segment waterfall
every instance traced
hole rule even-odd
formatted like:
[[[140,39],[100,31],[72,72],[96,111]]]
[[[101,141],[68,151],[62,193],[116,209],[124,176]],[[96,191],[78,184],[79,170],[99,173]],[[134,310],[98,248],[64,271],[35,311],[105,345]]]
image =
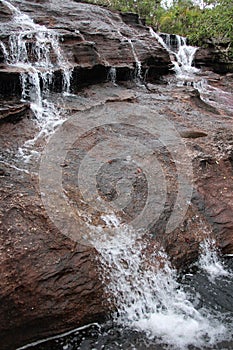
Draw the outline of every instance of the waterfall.
[[[36,24],[28,15],[24,14],[15,7],[8,1],[2,0],[3,5],[9,8],[12,13],[11,25],[13,30],[9,37],[8,44],[0,43],[2,48],[6,64],[10,67],[17,68],[20,72],[22,92],[22,101],[29,102],[36,119],[40,131],[33,140],[26,142],[24,146],[24,150],[20,149],[20,153],[24,156],[25,149],[32,146],[39,137],[50,134],[62,121],[62,118],[57,107],[48,98],[50,90],[53,81],[54,71],[62,71],[62,90],[64,94],[69,94],[70,90],[70,84],[72,72],[71,66],[65,57],[59,44],[59,35],[53,30],[48,29],[43,25]]]
[[[167,50],[170,55],[171,61],[173,65],[173,68],[176,74],[177,79],[182,83],[190,81],[191,83],[194,78],[194,76],[199,70],[193,66],[193,61],[197,48],[192,46],[188,45],[187,44],[186,38],[176,35],[172,34],[172,35],[164,33],[159,34],[155,33],[151,27],[150,29],[150,33],[152,37],[157,39],[160,44]]]
[[[137,56],[134,46],[131,39],[128,39],[129,44],[130,44],[133,55],[135,60],[136,66],[135,74],[135,78],[139,80],[140,81],[142,80],[141,71],[141,63]]]
[[[104,218],[107,224],[114,227],[116,235],[109,238],[94,242],[96,248],[100,254],[101,265],[103,276],[106,286],[107,295],[112,295],[111,301],[115,303],[117,310],[113,316],[115,323],[127,329],[145,333],[150,340],[156,339],[156,342],[170,345],[172,349],[186,349],[191,345],[201,349],[205,346],[212,345],[230,336],[228,328],[222,324],[221,320],[204,307],[197,309],[193,300],[195,298],[184,291],[181,284],[177,282],[178,273],[171,266],[167,255],[161,250],[154,252],[149,256],[145,252],[147,243],[137,239],[137,236],[130,227],[120,224],[119,220],[113,216],[109,216]]]
[[[154,38],[168,51],[176,76],[178,86],[189,85],[193,86],[200,94],[200,98],[206,103],[216,108],[228,113],[233,113],[233,105],[231,93],[224,91],[219,88],[211,86],[205,78],[198,77],[197,73],[201,71],[193,66],[193,62],[197,48],[187,44],[186,38],[182,37],[178,35],[162,33],[158,34],[154,32],[154,30],[150,27],[150,35]]]
[[[108,74],[108,80],[109,80],[114,84],[112,85],[117,86],[116,81],[116,77],[117,79],[116,74],[117,74],[116,69],[115,67],[110,67]]]
[[[98,233],[93,232],[93,245],[99,253],[100,265],[107,296],[116,307],[116,311],[113,316],[114,322],[121,327],[146,334],[147,338],[166,345],[173,349],[186,349],[190,346],[201,349],[215,344],[232,336],[232,325],[223,325],[222,318],[205,307],[197,307],[194,296],[187,292],[178,281],[178,273],[172,266],[166,253],[159,246],[152,250],[148,248],[151,243],[141,239],[138,235],[130,226],[123,224],[113,215],[106,215],[102,217],[109,229],[114,228],[114,235],[108,236],[102,235],[101,226]],[[0,42],[5,61],[8,66],[20,70],[22,91],[22,101],[30,102],[31,108],[35,116],[39,131],[33,140],[28,140],[20,151],[23,156],[30,150],[29,157],[33,154],[33,147],[38,138],[51,134],[57,126],[63,123],[63,117],[58,108],[50,99],[51,88],[55,71],[62,71],[62,91],[64,95],[70,93],[70,84],[72,72],[70,64],[66,59],[59,44],[59,36],[56,32],[34,22],[29,16],[22,13],[9,2],[2,0],[2,3],[12,11],[12,20],[11,24],[14,30],[10,35],[8,43]],[[180,81],[191,81],[194,73],[198,71],[192,64],[196,49],[187,45],[186,39],[179,36],[164,35],[163,38],[150,29],[151,36],[157,39],[162,46],[167,49],[171,57],[177,77]],[[208,274],[208,278],[212,281],[220,277],[230,276],[219,259],[213,242],[206,240],[200,245],[201,251],[198,266]],[[141,63],[137,56],[133,42],[129,39],[123,36],[130,45],[136,66],[136,78],[141,79]],[[116,81],[116,69],[112,66],[109,70],[109,78],[115,85]],[[70,347],[63,347],[64,350]]]
[[[133,43],[131,39],[121,33],[121,31],[117,28],[115,23],[108,17],[107,18],[107,19],[110,23],[112,27],[116,29],[116,31],[120,38],[124,40],[125,41],[127,41],[130,46],[135,63],[136,66],[134,74],[134,79],[135,77],[136,82],[140,82],[142,79],[141,72],[142,74],[142,66],[141,62],[138,57]],[[105,13],[104,16],[106,17]],[[114,66],[113,69],[115,69]]]

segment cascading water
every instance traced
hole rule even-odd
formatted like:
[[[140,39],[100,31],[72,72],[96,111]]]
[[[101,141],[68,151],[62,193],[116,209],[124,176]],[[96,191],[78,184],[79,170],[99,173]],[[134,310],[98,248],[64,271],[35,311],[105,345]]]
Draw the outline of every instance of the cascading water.
[[[228,112],[233,113],[233,106],[231,94],[220,89],[215,87],[211,86],[206,79],[199,76],[196,74],[200,73],[200,70],[193,66],[193,62],[196,52],[198,48],[188,45],[186,38],[174,34],[170,34],[164,33],[158,34],[150,27],[150,32],[151,36],[157,40],[168,52],[176,75],[177,84],[178,86],[189,85],[193,86],[200,94],[201,99],[208,104],[214,107],[219,108],[228,113]]]
[[[107,349],[111,350],[126,349],[146,349],[157,350],[168,349],[172,350],[203,349],[231,349],[231,347],[223,347],[223,342],[232,341],[232,318],[226,313],[220,312],[215,304],[210,308],[207,302],[200,304],[200,292],[190,288],[190,279],[187,284],[178,282],[179,278],[177,271],[171,267],[168,257],[163,251],[158,249],[148,256],[146,252],[147,242],[138,238],[138,234],[128,226],[121,223],[113,213],[102,217],[109,229],[114,228],[115,235],[105,236],[100,227],[98,232],[93,232],[93,244],[100,254],[100,269],[110,303],[114,303],[116,308],[111,325],[89,325],[90,331],[83,333],[82,328],[73,331],[73,334],[55,337],[37,342],[17,350],[27,349],[50,350],[57,349],[53,344],[53,339],[62,346],[58,349],[80,350],[93,349]],[[199,264],[200,270],[206,271],[215,287],[215,279],[230,276],[230,272],[223,267],[213,247],[213,242],[207,239],[201,244]],[[208,264],[218,266],[218,273],[212,268],[208,269]],[[211,287],[206,297],[211,299]],[[187,273],[187,278],[194,278],[193,274]],[[206,274],[203,279],[206,281]]]
[[[198,296],[187,292],[178,281],[178,274],[171,266],[168,258],[163,251],[154,252],[149,257],[145,252],[147,243],[137,239],[137,235],[133,232],[131,228],[120,224],[116,217],[105,217],[104,220],[109,227],[114,226],[116,234],[114,237],[105,237],[92,243],[100,254],[101,267],[107,288],[106,293],[116,305],[117,310],[113,316],[114,321],[117,326],[145,334],[147,338],[156,343],[168,345],[173,349],[186,349],[190,346],[201,349],[232,338],[232,322],[225,326],[222,321],[223,316],[205,307],[196,307]],[[10,34],[8,45],[0,43],[7,65],[21,69],[22,99],[30,102],[31,107],[34,112],[40,131],[34,140],[29,141],[25,147],[32,146],[38,137],[51,133],[57,125],[63,122],[62,118],[57,108],[48,98],[50,87],[52,83],[54,71],[60,69],[63,73],[63,93],[69,93],[70,87],[71,69],[60,48],[57,34],[43,26],[37,25],[28,16],[23,14],[8,2],[1,0],[13,13],[12,25],[18,29],[18,34]],[[167,35],[165,42],[151,30],[151,34],[177,59],[173,61],[175,70],[180,80],[188,80],[192,74],[197,71],[192,65],[192,61],[196,48],[191,49],[186,43],[184,39],[177,36],[175,48],[171,45]],[[228,277],[229,273],[219,261],[215,250],[211,250],[208,240],[201,245],[202,252],[199,261],[199,267],[209,275],[212,280],[220,276]],[[132,41],[127,39],[132,49],[137,67],[137,77],[141,78],[141,66],[136,54]],[[116,69],[110,68],[109,75],[114,84],[116,80]],[[70,348],[64,346],[64,350]]]
[[[133,43],[131,39],[130,39],[124,35],[122,33],[116,26],[114,22],[109,18],[107,18],[113,28],[115,28],[117,33],[122,40],[122,38],[126,41],[127,41],[130,46],[134,60],[135,60],[135,65],[136,65],[134,73],[134,78],[138,84],[139,83],[142,81],[142,74],[141,76],[142,71],[141,66],[141,62],[138,57]],[[115,69],[114,67],[111,68]],[[115,80],[114,83],[116,82]]]
[[[117,233],[114,237],[94,242],[96,249],[100,252],[102,266],[104,275],[107,282],[107,294],[113,296],[113,301],[117,307],[117,311],[114,316],[115,323],[119,326],[145,333],[149,339],[156,339],[157,343],[169,344],[172,349],[185,349],[191,345],[201,349],[205,346],[210,346],[222,340],[232,336],[231,332],[228,327],[223,325],[220,317],[204,307],[197,309],[194,302],[189,301],[194,297],[188,294],[177,281],[178,276],[176,271],[172,269],[168,258],[165,253],[161,250],[149,256],[144,253],[147,244],[137,240],[136,234],[128,227],[120,224],[116,217],[110,218],[108,217],[105,221],[115,227]],[[204,260],[206,261],[205,256],[210,254],[210,248],[205,244],[205,249],[203,250],[199,262],[202,269],[205,265]],[[222,274],[229,274],[222,268]],[[216,255],[215,262],[220,265]]]
[[[217,278],[226,276],[227,277],[231,277],[231,274],[225,267],[222,263],[218,256],[215,240],[206,239],[204,242],[202,242],[200,246],[201,254],[198,261],[199,267],[207,273],[208,277],[211,281],[213,281]]]
[[[193,66],[193,61],[197,48],[189,45],[187,45],[186,38],[182,37],[178,35],[172,35],[164,33],[160,35],[154,32],[153,28],[150,28],[150,33],[152,37],[157,39],[160,44],[169,52],[171,58],[171,62],[173,63],[175,73],[177,78],[181,84],[185,82],[192,82],[194,76],[199,70]]]
[[[135,77],[139,82],[142,80],[141,71],[141,63],[137,56],[134,46],[131,39],[128,39],[128,41],[131,47],[132,51],[135,61],[136,64]]]
[[[110,80],[113,84],[114,85],[116,86],[117,85],[116,82],[116,69],[115,67],[111,67],[109,70],[108,75],[108,80]]]
[[[54,71],[62,71],[62,90],[64,94],[69,94],[70,90],[70,83],[72,72],[71,67],[65,58],[59,44],[59,35],[53,30],[48,30],[45,26],[37,24],[27,15],[21,12],[8,1],[2,0],[3,5],[9,8],[12,13],[12,18],[11,23],[13,30],[9,37],[8,44],[1,43],[2,50],[4,54],[5,61],[7,65],[20,71],[22,94],[22,101],[29,102],[36,119],[39,128],[39,132],[34,139],[26,142],[23,148],[19,149],[19,153],[26,158],[27,149],[30,149],[40,137],[45,136],[53,132],[57,125],[62,124],[62,117],[57,107],[48,98],[53,79]],[[33,153],[30,152],[29,158]]]

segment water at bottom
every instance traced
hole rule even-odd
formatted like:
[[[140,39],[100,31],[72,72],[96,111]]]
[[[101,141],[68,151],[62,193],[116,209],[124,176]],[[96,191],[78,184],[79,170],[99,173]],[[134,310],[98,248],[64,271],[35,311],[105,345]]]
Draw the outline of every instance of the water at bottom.
[[[152,310],[148,310],[147,315],[144,319],[141,317],[135,317],[135,323],[124,322],[125,324],[118,322],[117,317],[122,321],[122,315],[117,315],[102,324],[91,324],[87,326],[73,331],[66,335],[55,337],[26,346],[20,349],[43,350],[99,350],[103,349],[112,350],[122,349],[127,350],[131,349],[138,350],[150,349],[151,350],[175,350],[182,349],[195,350],[199,349],[214,350],[228,350],[233,349],[232,327],[233,311],[233,283],[232,279],[233,269],[233,258],[225,258],[217,261],[222,264],[228,274],[220,274],[213,279],[209,277],[209,272],[201,265],[201,261],[188,271],[177,276],[177,280],[176,291],[183,294],[180,300],[181,305],[177,304],[176,310],[168,305],[164,306],[158,305],[158,311]],[[171,295],[170,305],[174,304],[174,295]],[[192,307],[193,317],[190,317],[190,309]],[[188,300],[183,299],[183,296],[188,296]],[[163,294],[167,293],[165,286]],[[203,254],[207,254],[206,250]],[[165,302],[169,303],[169,299]]]

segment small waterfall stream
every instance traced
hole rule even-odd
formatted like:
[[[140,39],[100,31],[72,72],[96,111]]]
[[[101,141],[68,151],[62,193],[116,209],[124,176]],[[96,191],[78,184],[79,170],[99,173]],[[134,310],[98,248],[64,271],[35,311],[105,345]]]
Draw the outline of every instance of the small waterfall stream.
[[[147,349],[156,350],[171,349],[169,350],[231,349],[231,347],[224,347],[224,342],[231,341],[233,334],[232,329],[232,318],[227,312],[219,309],[219,305],[215,303],[215,289],[220,282],[220,288],[226,288],[228,294],[231,289],[231,278],[232,274],[221,262],[214,247],[214,242],[207,238],[201,245],[198,265],[201,275],[197,278],[191,273],[185,274],[180,282],[178,272],[172,268],[168,257],[163,250],[158,250],[149,256],[145,253],[147,242],[139,240],[137,235],[128,225],[122,225],[115,215],[106,215],[103,219],[109,227],[114,227],[116,235],[109,238],[103,234],[102,239],[92,240],[100,255],[100,269],[106,288],[106,293],[111,303],[114,302],[116,309],[111,322],[104,325],[96,324],[91,324],[85,328],[76,329],[71,333],[61,335],[33,343],[18,349],[56,350],[78,350],[105,349],[109,350],[128,349],[142,350]],[[205,285],[207,277],[209,278],[208,292]],[[199,278],[202,286],[199,286]],[[203,303],[202,298],[206,298]]]
[[[129,331],[142,333],[145,338],[153,343],[167,345],[172,349],[186,349],[190,346],[194,349],[209,348],[222,341],[232,339],[232,322],[227,325],[223,324],[223,315],[205,306],[198,307],[198,296],[195,291],[189,294],[178,280],[178,272],[172,268],[169,259],[162,250],[152,253],[149,257],[144,253],[147,243],[139,241],[130,227],[121,224],[116,217],[109,217],[104,219],[109,226],[113,225],[117,234],[113,237],[92,242],[100,254],[101,269],[106,286],[106,292],[115,304],[117,309],[113,316],[114,327],[120,327]],[[50,91],[55,71],[60,70],[63,77],[62,90],[63,94],[69,94],[72,70],[59,45],[59,35],[54,31],[37,24],[28,16],[22,13],[9,2],[2,0],[2,3],[12,11],[12,25],[18,29],[18,34],[10,34],[8,45],[0,43],[4,54],[6,63],[13,68],[21,69],[22,100],[30,102],[31,107],[36,119],[39,131],[33,140],[28,141],[20,151],[25,158],[32,155],[31,151],[38,138],[51,134],[57,126],[63,123],[63,117],[58,108],[49,98]],[[196,49],[187,45],[184,38],[175,35],[175,42],[170,42],[170,37],[166,35],[163,39],[150,29],[151,36],[157,39],[170,53],[177,77],[180,82],[192,81],[193,75],[198,71],[192,64]],[[216,252],[207,240],[202,244],[199,262],[199,267],[210,275],[211,280],[223,277],[229,277],[230,273],[221,263]],[[132,50],[136,65],[136,77],[141,80],[141,64],[136,54],[132,41],[127,39]],[[110,68],[109,73],[112,83],[116,84],[116,68]],[[106,347],[106,349],[117,349],[123,347],[119,344],[114,347]],[[65,344],[62,350],[75,349]],[[127,349],[137,349],[130,345]],[[96,349],[92,346],[85,349]],[[21,348],[27,349],[31,345]]]
[[[72,73],[72,69],[65,57],[59,44],[59,35],[53,30],[48,29],[44,26],[35,23],[28,15],[24,14],[15,7],[8,1],[2,0],[3,5],[9,8],[12,13],[12,18],[11,22],[13,30],[9,37],[8,44],[0,43],[3,51],[6,64],[11,67],[20,71],[22,94],[22,101],[30,103],[31,109],[34,113],[39,130],[34,139],[27,141],[22,148],[19,149],[19,155],[23,156],[25,161],[29,160],[31,156],[36,153],[32,149],[36,141],[42,137],[47,136],[53,132],[55,128],[63,122],[61,113],[55,104],[49,98],[50,91],[53,81],[55,71],[62,71],[62,91],[65,95],[70,93],[70,84]]]
[[[134,45],[131,39],[130,39],[123,34],[122,33],[121,31],[110,18],[107,17],[107,19],[110,23],[113,28],[115,28],[116,31],[120,38],[123,39],[128,42],[129,46],[130,46],[135,63],[136,68],[135,66],[134,77],[135,81],[139,83],[142,81],[141,70],[141,63],[137,55],[137,53]],[[115,67],[111,67],[110,69],[109,76],[112,80],[113,75],[110,73],[116,71]],[[116,82],[116,72],[114,75],[113,83],[115,84]],[[106,15],[105,16],[106,18]]]
[[[176,85],[179,86],[187,85],[188,86],[193,86],[200,94],[200,98],[205,102],[210,105],[221,109],[227,112],[233,113],[233,105],[232,101],[231,94],[220,89],[212,86],[208,83],[208,79],[202,77],[200,73],[201,73],[200,69],[196,68],[193,64],[196,52],[198,48],[187,44],[187,39],[178,35],[172,34],[162,33],[158,34],[151,28],[149,29],[151,37],[156,39],[168,52],[172,63],[176,78]]]
[[[197,48],[189,45],[187,45],[187,39],[178,35],[171,35],[166,33],[156,34],[152,28],[150,28],[150,33],[152,37],[157,39],[160,44],[169,52],[174,71],[175,71],[177,79],[182,86],[186,82],[192,82],[196,74],[199,70],[193,66],[193,61]]]
[[[232,332],[226,326],[221,323],[221,317],[204,307],[197,308],[194,301],[197,295],[191,295],[177,282],[179,274],[170,266],[169,259],[163,251],[159,250],[148,257],[144,253],[147,243],[138,241],[136,236],[129,227],[120,224],[116,217],[111,218],[108,217],[106,221],[111,223],[117,230],[117,235],[101,242],[95,242],[95,246],[100,253],[103,272],[106,282],[108,294],[112,295],[117,308],[114,318],[116,324],[127,329],[145,333],[149,339],[156,339],[157,342],[170,345],[172,349],[185,349],[191,345],[198,349],[215,344],[223,339],[231,338]],[[229,272],[222,265],[213,246],[211,248],[208,239],[201,245],[199,264],[200,268],[213,267],[208,272],[212,278],[212,272],[216,266],[215,277],[229,276]]]
[[[141,71],[141,63],[137,56],[134,45],[133,44],[131,39],[128,39],[128,41],[131,47],[132,51],[135,61],[136,65],[135,74],[135,79],[136,79],[140,82],[142,80]]]
[[[108,75],[108,80],[112,82],[114,86],[117,86],[116,81],[116,69],[115,67],[111,67],[109,70]]]
[[[208,278],[212,281],[213,281],[217,278],[226,277],[232,277],[232,275],[229,271],[225,269],[225,267],[219,258],[217,249],[216,248],[216,243],[214,240],[206,239],[200,246],[200,251],[201,253],[199,259],[198,264],[201,269],[207,273]]]

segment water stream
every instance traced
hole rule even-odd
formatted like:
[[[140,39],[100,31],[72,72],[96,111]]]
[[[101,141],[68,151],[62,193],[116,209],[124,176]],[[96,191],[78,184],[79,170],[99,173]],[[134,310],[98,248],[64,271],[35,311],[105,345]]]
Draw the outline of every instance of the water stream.
[[[67,350],[82,349],[175,349],[224,349],[223,342],[226,349],[231,349],[232,332],[233,326],[232,317],[222,305],[211,303],[206,302],[204,293],[198,286],[198,282],[203,276],[207,277],[209,285],[216,287],[218,283],[227,290],[232,288],[232,272],[221,261],[213,243],[207,238],[200,247],[200,256],[197,268],[200,277],[196,278],[194,273],[188,273],[181,278],[177,271],[171,267],[168,256],[160,248],[149,256],[145,253],[147,242],[139,241],[130,227],[121,224],[116,217],[105,217],[106,224],[114,226],[117,234],[113,237],[92,242],[100,255],[100,268],[106,287],[106,294],[110,295],[116,307],[116,311],[111,316],[111,321],[103,325],[94,324],[72,332],[63,336],[55,337],[22,347],[21,349],[31,348],[48,350],[57,349]],[[21,69],[22,100],[30,102],[31,108],[34,113],[39,130],[35,138],[27,142],[20,151],[21,155],[25,157],[31,157],[34,144],[39,138],[51,134],[63,121],[63,116],[56,105],[50,101],[49,96],[55,71],[61,70],[63,78],[62,91],[65,95],[70,93],[71,68],[63,53],[59,43],[59,35],[54,31],[35,23],[29,16],[22,13],[9,2],[2,0],[2,3],[12,11],[12,24],[14,31],[10,34],[8,45],[0,43],[4,53],[6,63],[13,68]],[[170,36],[159,37],[151,28],[151,36],[155,38],[167,49],[171,56],[177,78],[180,82],[192,81],[194,74],[198,71],[192,64],[196,49],[187,45],[184,38],[175,35],[175,42],[170,41]],[[132,41],[128,38],[136,64],[136,76],[141,80],[141,64],[137,57]],[[112,83],[116,84],[116,68],[110,68],[109,73]],[[221,292],[224,298],[224,288]]]
[[[212,346],[222,340],[231,339],[232,335],[232,321],[230,327],[222,323],[223,314],[217,314],[214,309],[210,310],[204,306],[197,307],[198,295],[185,291],[184,287],[178,283],[178,273],[171,267],[168,256],[160,249],[149,256],[145,254],[146,242],[138,241],[136,236],[128,226],[123,226],[113,217],[112,224],[118,229],[117,234],[111,239],[95,242],[95,246],[100,253],[103,272],[106,281],[107,291],[113,298],[117,310],[113,317],[114,323],[120,327],[146,334],[148,339],[153,340],[158,344],[168,344],[174,349],[184,349],[191,345],[201,349],[207,346]],[[225,269],[218,257],[214,244],[210,245],[210,240],[206,239],[201,245],[199,263],[199,268],[204,270],[211,278],[231,277],[231,273]]]
[[[120,38],[127,42],[128,42],[129,46],[130,46],[135,63],[134,78],[136,82],[140,84],[142,80],[141,69],[141,62],[138,57],[137,54],[135,47],[131,39],[130,39],[123,34],[122,33],[121,31],[109,17],[105,14],[104,16],[111,25],[116,31]],[[116,81],[116,75],[115,73],[113,82],[115,85]],[[112,72],[111,70],[116,68],[112,67],[110,69],[110,73]],[[110,79],[112,76],[113,75],[110,75]]]
[[[194,268],[184,274],[180,274],[169,264],[169,257],[160,249],[148,256],[145,252],[146,242],[139,241],[130,227],[121,224],[115,216],[106,216],[105,220],[108,225],[113,225],[117,233],[114,237],[106,239],[103,234],[102,239],[94,242],[96,248],[100,254],[100,267],[106,287],[107,294],[116,305],[116,310],[109,321],[103,324],[92,324],[84,328],[76,329],[71,333],[30,344],[17,350],[30,349],[45,350],[66,350],[135,349],[140,350],[149,349],[154,350],[171,349],[175,350],[196,349],[232,349],[233,323],[230,305],[233,300],[231,291],[233,286],[231,267],[221,261],[214,246],[215,243],[208,238],[201,244],[199,261]],[[216,290],[218,290],[218,297],[216,297]]]
[[[135,73],[135,79],[139,81],[139,83],[142,79],[141,72],[141,63],[136,53],[136,52],[135,48],[131,39],[127,39],[131,47],[134,59],[135,59],[136,66]]]
[[[233,113],[233,105],[232,98],[231,94],[209,84],[208,79],[204,77],[202,77],[200,69],[196,68],[194,65],[195,54],[198,48],[187,44],[187,39],[178,35],[172,34],[163,33],[157,34],[151,27],[149,30],[152,38],[154,38],[166,49],[170,56],[171,61],[173,65],[173,69],[175,73],[175,81],[176,85],[181,87],[185,85],[189,86],[193,86],[200,94],[200,98],[205,102],[210,105],[214,107],[219,108],[228,113]]]
[[[170,55],[171,61],[173,65],[173,69],[176,75],[177,81],[182,85],[185,83],[192,83],[195,79],[195,75],[199,70],[193,66],[193,61],[197,48],[186,44],[187,42],[186,38],[176,35],[164,33],[158,34],[150,27],[150,33],[152,37],[157,39],[160,44],[167,50]]]
[[[49,96],[55,72],[62,71],[62,91],[65,95],[70,93],[70,85],[72,73],[72,68],[63,53],[59,43],[59,35],[53,30],[47,29],[45,26],[37,24],[27,15],[20,11],[8,1],[2,0],[3,5],[9,8],[12,13],[11,25],[13,29],[9,36],[8,44],[1,43],[6,64],[11,67],[20,71],[22,94],[22,101],[30,103],[31,110],[33,111],[39,131],[32,140],[27,141],[22,148],[19,149],[19,155],[23,157],[26,162],[37,152],[33,152],[33,148],[37,140],[41,138],[50,135],[55,129],[59,125],[63,122],[63,117],[56,104],[52,102]]]

